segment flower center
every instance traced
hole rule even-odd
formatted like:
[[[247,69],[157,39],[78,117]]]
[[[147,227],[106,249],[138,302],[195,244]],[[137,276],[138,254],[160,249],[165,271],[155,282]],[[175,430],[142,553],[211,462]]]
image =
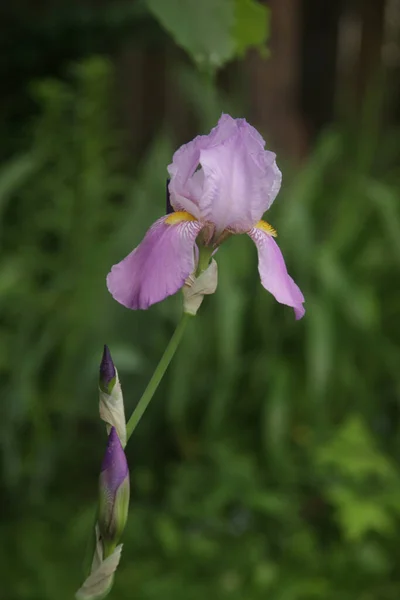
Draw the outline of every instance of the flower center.
[[[254,227],[263,231],[269,235],[273,237],[277,237],[277,232],[268,222],[261,220]]]
[[[167,216],[165,220],[165,224],[171,225],[175,225],[181,223],[179,222],[188,221],[197,221],[197,220],[194,216],[189,213],[185,211],[176,211]]]

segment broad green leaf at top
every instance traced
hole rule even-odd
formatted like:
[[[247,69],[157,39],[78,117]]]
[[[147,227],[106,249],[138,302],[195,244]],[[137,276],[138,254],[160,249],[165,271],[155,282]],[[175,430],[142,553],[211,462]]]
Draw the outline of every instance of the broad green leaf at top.
[[[173,38],[178,45],[185,49],[198,66],[206,70],[215,70],[233,58],[237,55],[243,55],[248,47],[253,46],[261,47],[266,40],[268,27],[267,8],[260,5],[253,0],[146,0],[149,9],[162,26]]]
[[[254,0],[235,0],[235,23],[233,31],[236,47],[236,55],[243,56],[249,47],[257,47],[263,55],[267,54],[265,44],[269,35],[269,9],[263,5]]]
[[[151,11],[160,23],[171,35],[177,44],[185,49],[195,62],[201,67],[214,69],[220,67],[234,55],[235,45],[232,33],[234,25],[234,6],[232,0],[146,0]]]

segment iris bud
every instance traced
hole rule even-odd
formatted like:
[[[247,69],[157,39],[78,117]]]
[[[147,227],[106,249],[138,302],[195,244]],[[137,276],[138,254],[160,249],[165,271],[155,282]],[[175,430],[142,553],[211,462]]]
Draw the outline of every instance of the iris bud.
[[[115,427],[122,446],[125,447],[126,443],[126,424],[123,397],[121,387],[119,382],[118,373],[113,362],[109,349],[105,344],[103,355],[100,366],[99,389],[99,407],[101,419],[107,423],[107,429],[109,434],[112,427]]]
[[[104,558],[110,555],[114,550],[123,532],[127,520],[128,512],[130,488],[129,477],[129,471],[126,457],[116,430],[113,426],[110,432],[106,451],[102,465],[99,482],[99,488],[100,496],[98,521],[100,533],[104,547]]]

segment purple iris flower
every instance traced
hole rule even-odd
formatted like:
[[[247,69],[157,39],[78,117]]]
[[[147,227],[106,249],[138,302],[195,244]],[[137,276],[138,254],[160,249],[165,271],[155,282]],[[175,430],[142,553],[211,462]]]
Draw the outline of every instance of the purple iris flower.
[[[184,285],[186,279],[195,271],[197,259],[196,242],[217,249],[220,243],[232,234],[248,234],[256,245],[258,252],[258,267],[262,285],[281,303],[293,307],[297,320],[304,315],[304,298],[298,286],[288,274],[282,254],[274,239],[276,232],[269,224],[261,219],[265,211],[269,209],[280,189],[282,176],[275,162],[275,154],[265,149],[265,142],[259,133],[243,119],[234,119],[224,113],[215,128],[207,135],[198,136],[175,152],[172,163],[168,168],[170,176],[169,188],[170,202],[175,212],[158,219],[149,229],[140,245],[119,263],[113,266],[107,278],[108,290],[118,302],[131,309],[145,309],[175,293]]]

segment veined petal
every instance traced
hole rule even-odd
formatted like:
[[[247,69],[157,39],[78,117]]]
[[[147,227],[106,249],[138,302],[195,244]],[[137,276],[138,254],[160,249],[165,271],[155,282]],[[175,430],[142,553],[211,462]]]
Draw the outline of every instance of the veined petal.
[[[200,151],[206,148],[217,145],[231,137],[237,128],[237,121],[243,121],[233,119],[230,115],[222,114],[217,124],[208,135],[199,135],[191,141],[183,145],[174,153],[172,163],[168,166],[168,170],[171,176],[178,175],[178,183],[185,183],[194,173],[199,163]]]
[[[204,173],[203,194],[199,201],[199,207],[203,220],[214,222],[220,232],[228,228],[238,232],[246,232],[256,224],[272,203],[280,189],[281,179],[281,174],[275,162],[275,154],[264,150],[264,142],[260,135],[244,120],[238,120],[235,133],[229,138],[217,146],[201,150],[200,155],[200,160]]]
[[[171,204],[174,206],[175,210],[186,210],[192,214],[197,218],[200,218],[200,212],[198,209],[199,200],[202,194],[203,184],[204,179],[202,171],[196,171],[200,161],[200,152],[204,149],[218,145],[233,135],[237,128],[236,120],[226,114],[222,114],[216,127],[214,127],[208,135],[199,135],[188,143],[180,147],[174,154],[172,163],[168,167],[168,171],[171,177],[169,185],[170,197]]]
[[[203,225],[187,213],[180,212],[163,217],[151,226],[140,245],[124,259],[119,263],[113,266],[107,278],[107,287],[114,298],[123,305],[131,309],[146,309],[151,305],[162,300],[175,293],[183,286],[186,279],[195,269],[195,240]]]
[[[258,268],[262,284],[275,298],[278,302],[293,307],[296,319],[302,318],[305,312],[303,305],[304,299],[303,295],[297,285],[289,275],[287,271],[283,256],[277,244],[271,235],[264,230],[258,227],[254,227],[248,233],[256,245],[258,252]]]

